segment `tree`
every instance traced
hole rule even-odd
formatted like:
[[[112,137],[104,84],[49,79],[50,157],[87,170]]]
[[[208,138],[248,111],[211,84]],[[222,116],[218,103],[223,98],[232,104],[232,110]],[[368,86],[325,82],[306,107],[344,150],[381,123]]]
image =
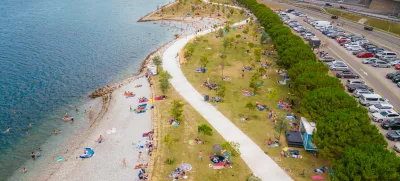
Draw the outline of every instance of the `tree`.
[[[223,84],[221,84],[218,88],[216,95],[221,98],[221,101],[224,100],[222,98],[226,97],[225,96],[226,90],[226,86],[223,82]]]
[[[184,58],[188,60],[190,59],[194,52],[194,50],[195,50],[193,45],[189,45],[185,47],[184,52]]]
[[[229,12],[232,16],[235,12],[236,11],[232,8],[230,8]]]
[[[195,7],[193,6],[191,6],[191,11],[194,12],[195,11]]]
[[[213,4],[211,8],[211,13],[213,14],[215,11],[215,6]]]
[[[174,140],[173,139],[170,135],[171,134],[166,134],[163,139],[163,142],[167,148],[168,152],[169,153],[173,144]]]
[[[212,133],[213,129],[209,126],[206,124],[202,124],[198,126],[198,133],[203,135],[203,136],[207,135],[208,136],[212,136]]]
[[[350,181],[371,181],[382,180],[380,181],[400,180],[400,158],[396,156],[396,154],[379,145],[370,145],[364,144],[357,147],[347,147],[341,159],[337,161],[337,163],[333,165],[334,178],[331,180]]]
[[[225,64],[225,59],[228,57],[224,54],[222,54],[221,56],[220,54],[221,62],[221,80],[224,76],[224,72]]]
[[[261,48],[255,48],[253,51],[255,59],[258,60],[262,59],[261,58],[261,54],[262,52]]]
[[[243,15],[245,11],[242,9],[239,11],[240,15]]]
[[[266,72],[265,68],[261,67],[258,67],[260,68],[256,71],[261,75],[259,76],[262,76],[267,73]]]
[[[246,34],[250,31],[249,30],[248,26],[246,26],[243,31],[244,34]]]
[[[249,87],[253,88],[254,95],[255,94],[259,91],[259,90],[261,86],[264,82],[263,81],[259,79],[259,77],[258,73],[254,73],[251,78],[251,80],[249,84]]]
[[[209,62],[208,58],[206,56],[202,56],[200,60],[201,67],[206,67],[206,66]]]
[[[370,119],[365,108],[361,107],[354,107],[350,108],[341,109],[334,111],[330,113],[325,117],[317,120],[316,131],[313,135],[314,142],[318,148],[318,153],[323,157],[333,161],[340,159],[346,147],[354,147],[362,143],[368,144],[379,145],[385,148],[387,144],[383,137],[379,132],[375,125],[370,124]]]
[[[318,73],[323,74],[327,74],[329,70],[329,68],[324,64],[320,62],[306,61],[304,62],[299,62],[293,65],[288,71],[288,76],[293,80],[295,80],[297,77],[306,72]]]
[[[235,36],[237,37],[235,38],[240,39],[241,37],[241,35],[239,34]]]
[[[305,45],[291,47],[283,51],[278,58],[277,63],[280,66],[286,69],[293,67],[291,66],[299,62],[308,61],[316,61],[316,57],[314,53],[309,46],[304,44]]]
[[[169,81],[172,77],[169,73],[169,72],[162,70],[161,69],[159,76],[161,77],[159,79],[160,87],[161,90],[163,94],[164,96],[168,90],[170,86]]]
[[[347,108],[354,108],[358,106],[358,105],[354,98],[353,98],[342,90],[331,88],[321,88],[312,91],[303,98],[301,102],[302,106],[301,107],[301,111],[305,116],[317,121],[318,120],[322,120],[330,113],[336,110]]]
[[[179,100],[173,100],[172,105],[172,107],[170,111],[171,114],[176,120],[181,121],[182,114],[183,112],[183,108],[184,104]]]
[[[224,37],[224,33],[222,29],[219,29],[217,32],[217,33],[219,36],[220,37]]]
[[[250,113],[252,109],[253,111],[256,107],[255,104],[253,104],[250,100],[245,106],[245,108],[247,108],[249,112],[248,113],[248,117],[250,117]]]
[[[251,43],[248,43],[249,48],[252,49],[254,46],[254,44],[250,42]]]
[[[301,98],[308,94],[310,92],[316,89],[321,88],[328,88],[328,87],[341,90],[345,90],[340,80],[335,77],[332,77],[328,75],[316,72],[305,72],[295,78],[290,88],[291,88],[292,92]]]
[[[231,43],[231,39],[229,38],[224,38],[223,41],[223,46],[224,50],[223,54],[225,54],[227,48],[230,47]]]
[[[276,121],[275,125],[274,126],[275,131],[277,131],[278,135],[277,140],[278,138],[278,142],[280,142],[280,138],[283,132],[285,132],[290,126],[289,127],[289,122],[286,117],[286,116],[279,114],[277,114]]]
[[[226,23],[224,27],[224,30],[227,32],[229,32],[231,28],[232,27],[228,24],[230,23]]]
[[[158,55],[155,56],[155,58],[154,56],[152,60],[155,65],[160,66],[162,62],[161,61],[161,57]]]

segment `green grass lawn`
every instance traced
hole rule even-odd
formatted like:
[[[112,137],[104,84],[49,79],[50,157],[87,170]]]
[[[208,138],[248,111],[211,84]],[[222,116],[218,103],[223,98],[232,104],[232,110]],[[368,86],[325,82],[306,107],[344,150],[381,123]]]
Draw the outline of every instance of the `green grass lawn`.
[[[285,98],[289,95],[288,87],[279,84],[278,81],[282,79],[274,65],[266,71],[269,78],[263,79],[264,85],[261,89],[255,96],[245,97],[242,94],[242,90],[249,89],[250,76],[256,71],[245,71],[245,75],[243,79],[241,77],[241,70],[243,66],[249,66],[252,55],[245,52],[249,49],[251,53],[254,48],[260,48],[268,51],[271,47],[272,41],[267,44],[260,45],[260,32],[257,32],[258,37],[253,37],[255,28],[253,24],[248,34],[244,34],[242,29],[232,30],[224,36],[227,37],[234,37],[240,33],[241,38],[235,38],[235,42],[226,51],[227,58],[225,62],[224,76],[231,78],[231,81],[224,81],[221,79],[222,71],[219,67],[222,62],[219,54],[224,52],[222,44],[224,38],[216,38],[217,33],[212,33],[196,39],[187,45],[194,47],[194,52],[190,59],[185,62],[181,67],[186,77],[191,83],[200,93],[215,96],[216,92],[210,90],[200,85],[209,78],[210,82],[225,83],[227,88],[226,95],[223,102],[215,104],[218,109],[247,135],[273,159],[279,159],[281,150],[286,144],[285,137],[282,133],[281,140],[282,146],[277,148],[271,148],[264,145],[269,138],[273,139],[278,134],[274,130],[274,123],[268,119],[268,111],[264,111],[254,110],[250,112],[250,120],[244,123],[240,122],[240,118],[249,114],[249,110],[245,108],[245,104],[250,101],[254,103],[258,102],[265,104],[275,112],[279,112],[280,114],[295,113],[299,118],[301,115],[297,114],[298,106],[294,106],[294,109],[290,111],[279,110],[277,105],[280,99]],[[300,148],[294,148],[300,150],[300,154],[304,157],[302,159],[284,158],[280,161],[276,161],[282,168],[286,169],[289,175],[295,180],[311,180],[310,176],[315,175],[311,169],[319,168],[323,165],[330,166],[330,164],[323,160],[315,157],[311,154]],[[207,73],[196,73],[195,69],[201,66],[199,62],[202,56],[206,56],[210,62],[207,65]],[[273,63],[273,59],[262,55],[261,62],[266,62]],[[305,178],[299,175],[303,168],[307,173]],[[274,95],[267,92],[269,88],[276,90]],[[256,45],[251,49],[247,46],[250,42]],[[260,68],[259,63],[256,63],[255,69]],[[328,175],[326,173],[323,178],[328,179]]]
[[[357,22],[361,19],[364,18],[368,20],[363,24],[366,25],[372,26],[382,30],[391,32],[395,34],[400,35],[400,23],[392,22],[383,20],[355,14],[344,11],[339,10],[330,8],[325,8],[325,9],[328,13],[342,17],[349,20]]]
[[[209,17],[216,18],[224,20],[229,20],[233,22],[238,22],[247,18],[244,13],[242,16],[237,9],[220,6],[214,5],[208,5],[200,0],[186,0],[184,5],[180,4],[179,3],[165,8],[161,11],[159,11],[151,16],[150,19],[154,20],[165,19],[175,19],[179,18],[186,17],[189,13],[191,17]],[[215,0],[219,3],[229,2],[229,0]],[[229,10],[233,9],[233,15]]]
[[[197,130],[198,125],[208,122],[188,104],[183,99],[171,86],[167,94],[168,99],[155,102],[156,108],[154,111],[157,113],[153,117],[157,123],[157,127],[156,130],[158,134],[157,138],[158,148],[153,157],[155,160],[152,173],[153,175],[152,180],[172,180],[165,177],[182,163],[188,163],[193,166],[193,170],[187,173],[189,178],[186,180],[207,181],[218,181],[222,180],[239,181],[244,181],[251,171],[240,157],[234,157],[232,163],[233,168],[218,170],[213,169],[208,166],[211,162],[208,158],[210,155],[214,154],[212,147],[215,144],[221,144],[226,141],[214,130],[212,136],[199,136]],[[171,126],[168,122],[171,118],[169,111],[172,107],[171,102],[176,99],[181,100],[184,104],[183,120],[178,127]],[[167,133],[175,140],[169,151],[162,140]],[[204,144],[196,145],[189,145],[187,140],[192,140],[198,136],[208,141]],[[162,94],[159,88],[158,77],[154,77],[153,95],[161,95]],[[203,153],[203,159],[201,162],[198,158],[198,154],[201,150]],[[165,161],[168,159],[173,159],[175,163],[169,164]]]

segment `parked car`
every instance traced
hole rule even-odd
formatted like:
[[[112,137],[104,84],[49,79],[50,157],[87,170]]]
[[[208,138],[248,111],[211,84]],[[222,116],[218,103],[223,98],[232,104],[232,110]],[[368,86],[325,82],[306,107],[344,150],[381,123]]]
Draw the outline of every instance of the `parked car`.
[[[393,59],[390,61],[388,62],[393,66],[394,66],[398,64],[400,64],[400,59],[398,58],[394,59]]]
[[[400,139],[400,130],[397,130],[393,131],[389,131],[386,136],[389,140],[395,141],[399,141]]]
[[[350,71],[343,71],[341,72],[336,73],[336,77],[339,78],[347,78],[358,79],[359,77],[360,76]]]
[[[364,26],[364,30],[371,31],[373,30],[373,27],[371,26]]]
[[[357,54],[357,57],[360,58],[371,58],[375,56],[374,53],[368,52],[363,52],[365,53],[361,53]]]
[[[399,153],[400,153],[400,143],[395,143],[393,147],[393,150]]]
[[[396,64],[398,65],[395,65],[395,69],[398,70],[400,70],[400,64]]]
[[[325,6],[331,7],[333,6],[329,3],[325,3]]]
[[[373,121],[378,122],[382,122],[387,120],[390,119],[400,118],[400,115],[396,112],[393,110],[387,110],[389,111],[384,111],[376,113],[373,113],[372,117]]]
[[[365,84],[365,82],[361,79],[349,79],[346,81],[346,85],[355,84]]]
[[[373,53],[377,53],[385,51],[385,49],[381,48],[373,48],[366,50]]]
[[[367,51],[368,49],[377,48],[377,46],[372,44],[367,44],[367,45],[362,48],[365,48]]]
[[[397,84],[398,85],[396,86],[400,88],[400,82],[398,82]]]
[[[357,98],[358,98],[363,94],[372,94],[374,93],[367,89],[355,89],[357,90],[353,91],[353,96]]]
[[[346,49],[346,50],[351,51],[358,51],[362,49],[361,46],[357,45],[353,46],[348,46]]]
[[[398,83],[400,82],[400,75],[398,75],[392,78],[392,82],[397,84]]]
[[[377,59],[378,58],[381,59],[386,58],[384,59],[391,58],[396,58],[397,56],[398,55],[394,52],[388,51],[382,51],[384,52],[380,52],[375,55]]]
[[[358,54],[367,52],[367,51],[363,49],[358,51],[353,51],[352,54],[353,55],[357,56]]]
[[[364,64],[373,64],[377,61],[379,61],[379,59],[375,58],[366,58],[368,59],[363,59],[361,62]]]
[[[348,66],[345,64],[334,64],[330,66],[330,70],[337,71],[345,71],[349,70]]]
[[[335,64],[341,64],[346,65],[346,63],[344,61],[340,60],[334,60],[336,61],[329,62],[325,62],[325,64],[329,67]]]
[[[400,71],[396,71],[396,72],[387,73],[386,76],[386,78],[392,79],[394,77],[400,75]]]
[[[379,103],[381,104],[371,105],[368,109],[368,111],[372,113],[384,111],[393,110],[393,105],[392,105],[388,103]]]
[[[324,62],[331,62],[336,60],[334,58],[329,56],[324,56],[326,57],[319,58],[319,61]]]
[[[346,85],[347,90],[351,93],[353,93],[355,90],[360,89],[366,89],[372,91],[370,92],[374,92],[373,88],[372,88],[369,86],[365,84],[364,85],[362,84],[348,84],[350,85]]]
[[[374,61],[376,62],[371,65],[374,67],[389,68],[392,66],[388,63],[384,61],[378,60],[379,61]]]
[[[347,7],[341,5],[339,8],[342,9],[347,9]]]
[[[334,15],[335,16],[331,16],[331,19],[338,19],[338,16]]]
[[[381,127],[386,130],[399,130],[400,128],[400,118],[396,118],[398,119],[391,119],[384,121],[381,123]]]

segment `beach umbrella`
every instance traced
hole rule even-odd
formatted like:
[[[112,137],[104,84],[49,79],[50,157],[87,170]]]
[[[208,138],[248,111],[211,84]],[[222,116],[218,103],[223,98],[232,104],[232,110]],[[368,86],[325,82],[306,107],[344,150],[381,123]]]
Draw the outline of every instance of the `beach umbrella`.
[[[214,146],[213,144],[213,150],[216,152],[221,152],[222,148],[223,147],[219,144],[215,144]]]

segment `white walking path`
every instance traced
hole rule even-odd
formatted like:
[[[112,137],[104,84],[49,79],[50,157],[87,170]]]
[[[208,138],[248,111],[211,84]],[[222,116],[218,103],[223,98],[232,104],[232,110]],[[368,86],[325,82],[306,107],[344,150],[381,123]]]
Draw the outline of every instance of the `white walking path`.
[[[190,40],[196,36],[195,33],[184,38],[182,38],[174,42],[164,53],[162,57],[163,61],[163,68],[171,74],[172,78],[170,82],[185,100],[191,104],[193,108],[197,110],[222,136],[225,140],[238,142],[240,146],[241,157],[246,163],[255,175],[263,180],[280,181],[287,181],[292,180],[270,157],[265,154],[263,150],[259,147],[246,135],[221,113],[217,109],[207,102],[205,102],[203,96],[198,92],[194,88],[188,81],[181,70],[177,59],[179,59],[178,53]],[[204,35],[217,29],[210,29],[197,33],[197,35]],[[235,26],[245,24],[246,20],[232,25]]]

